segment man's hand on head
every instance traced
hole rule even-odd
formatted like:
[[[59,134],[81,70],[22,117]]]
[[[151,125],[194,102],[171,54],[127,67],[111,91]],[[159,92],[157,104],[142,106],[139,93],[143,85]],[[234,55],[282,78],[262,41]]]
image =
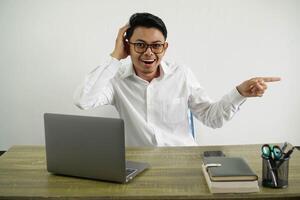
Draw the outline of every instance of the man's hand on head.
[[[252,78],[246,81],[245,81],[238,86],[236,88],[241,95],[245,97],[262,97],[267,88],[267,84],[265,83],[279,81],[282,79],[279,77],[254,77],[256,78]]]
[[[126,24],[126,25],[120,28],[115,42],[115,47],[112,53],[111,52],[111,56],[119,60],[124,59],[129,56],[128,51],[126,45],[127,45],[125,39],[125,33],[129,27],[129,24]]]

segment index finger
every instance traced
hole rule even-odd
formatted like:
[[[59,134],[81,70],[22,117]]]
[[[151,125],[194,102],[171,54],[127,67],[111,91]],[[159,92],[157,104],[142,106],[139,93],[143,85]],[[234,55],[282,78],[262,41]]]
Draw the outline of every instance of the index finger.
[[[266,82],[274,82],[279,81],[282,79],[279,77],[261,77],[262,80]]]

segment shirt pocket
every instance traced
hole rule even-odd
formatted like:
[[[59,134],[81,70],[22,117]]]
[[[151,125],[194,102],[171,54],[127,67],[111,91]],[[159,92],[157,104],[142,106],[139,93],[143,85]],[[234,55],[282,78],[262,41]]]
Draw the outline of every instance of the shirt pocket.
[[[183,98],[176,98],[172,100],[166,101],[163,102],[163,120],[168,123],[178,123],[183,121],[186,117],[186,110],[187,104],[184,99],[186,98],[181,97]]]

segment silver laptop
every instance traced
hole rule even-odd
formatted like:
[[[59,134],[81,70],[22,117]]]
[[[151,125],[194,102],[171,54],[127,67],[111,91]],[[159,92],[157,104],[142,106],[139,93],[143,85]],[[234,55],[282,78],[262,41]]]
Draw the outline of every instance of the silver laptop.
[[[121,119],[68,115],[45,113],[44,119],[46,150],[47,169],[50,173],[72,176],[123,183],[127,182],[141,172],[148,168],[150,164],[130,161],[125,161],[125,150],[124,127],[124,121]]]

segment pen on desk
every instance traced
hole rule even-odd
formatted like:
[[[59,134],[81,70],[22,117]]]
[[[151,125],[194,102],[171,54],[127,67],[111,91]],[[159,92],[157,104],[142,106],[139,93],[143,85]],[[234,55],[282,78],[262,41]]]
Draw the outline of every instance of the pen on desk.
[[[287,142],[284,142],[283,147],[282,145],[281,149],[284,154],[284,152],[288,144]]]
[[[286,152],[283,158],[284,159],[291,157],[290,156],[293,152],[295,148],[296,147],[292,147],[287,153]]]
[[[295,146],[293,146],[288,152],[284,154],[283,158],[281,158],[279,163],[277,164],[276,168],[278,169],[283,163],[283,161],[284,163],[287,158],[288,160],[290,156],[293,152],[295,148]]]

